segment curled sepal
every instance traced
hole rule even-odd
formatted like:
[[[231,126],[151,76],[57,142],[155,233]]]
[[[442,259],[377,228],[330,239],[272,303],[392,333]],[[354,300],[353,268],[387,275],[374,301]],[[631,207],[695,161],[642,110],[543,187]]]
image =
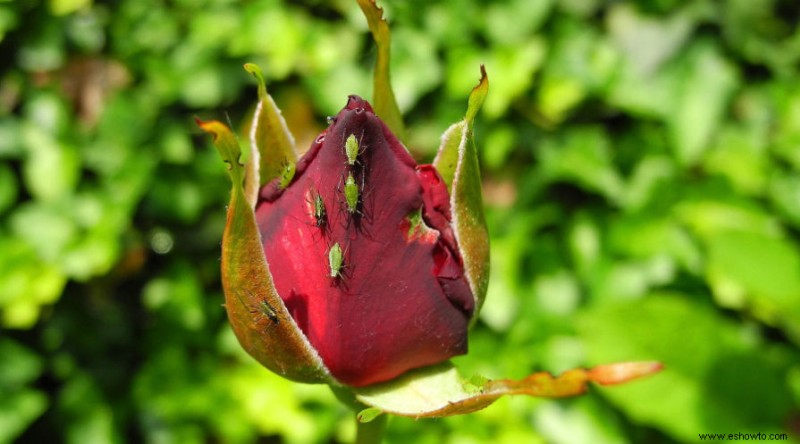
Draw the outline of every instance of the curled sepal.
[[[274,372],[289,379],[301,382],[333,382],[319,356],[299,329],[277,293],[266,261],[252,207],[248,204],[243,187],[244,165],[241,161],[241,150],[235,137],[228,127],[217,121],[202,122],[198,119],[198,126],[213,136],[214,143],[226,163],[233,183],[231,197],[228,207],[226,226],[223,234],[221,263],[223,288],[225,295],[225,305],[231,325],[242,347],[260,363]]]
[[[657,362],[626,362],[598,366],[591,369],[571,369],[556,377],[547,372],[535,373],[521,380],[489,380],[479,377],[473,377],[468,380],[462,379],[450,363],[419,369],[390,382],[378,385],[355,389],[356,399],[369,407],[358,417],[368,420],[376,416],[376,409],[386,413],[417,418],[426,417],[440,417],[471,413],[485,408],[504,395],[523,395],[552,398],[574,396],[585,392],[590,382],[606,385],[619,384],[658,372],[663,366]]]
[[[466,116],[463,120],[450,126],[443,134],[440,147],[433,164],[448,186],[453,214],[453,225],[459,246],[462,252],[466,274],[476,301],[476,308],[481,308],[487,289],[489,274],[489,238],[483,211],[481,188],[481,180],[477,152],[473,136],[473,122],[488,92],[488,79],[485,68],[481,65],[481,78],[479,83],[470,94]]]
[[[375,112],[401,141],[405,141],[405,130],[401,114],[390,81],[390,52],[391,42],[389,25],[383,17],[383,10],[376,5],[375,0],[357,0],[367,20],[368,25],[378,50],[374,73],[374,85],[372,105]]]
[[[254,167],[259,180],[253,182],[259,187],[279,176],[284,179],[287,171],[294,171],[294,166],[297,160],[297,155],[295,149],[295,141],[279,109],[272,98],[267,92],[264,78],[260,69],[256,64],[246,63],[243,68],[255,77],[258,83],[258,96],[259,100],[251,124],[249,137]]]

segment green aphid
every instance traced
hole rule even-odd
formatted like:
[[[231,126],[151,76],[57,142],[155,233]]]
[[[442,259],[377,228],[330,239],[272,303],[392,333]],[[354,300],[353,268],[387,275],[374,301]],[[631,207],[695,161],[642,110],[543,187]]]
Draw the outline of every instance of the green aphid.
[[[276,324],[279,323],[279,319],[278,314],[275,310],[269,303],[267,300],[260,300],[257,306],[252,308],[249,313],[256,315],[259,314],[264,317]]]
[[[347,206],[348,212],[352,214],[356,213],[359,197],[359,190],[352,173],[348,173],[345,184],[344,189],[345,199]]]
[[[343,252],[337,241],[330,249],[328,253],[329,264],[330,270],[330,277],[335,279],[341,276],[341,272],[344,266]]]
[[[272,321],[272,322],[278,324],[279,320],[277,313],[273,308],[266,300],[261,300],[259,308],[262,314]]]
[[[354,134],[352,134],[346,139],[345,146],[345,152],[347,159],[347,164],[352,166],[356,163],[359,152],[359,144]]]
[[[323,200],[320,194],[315,192],[312,189],[312,199],[310,203],[312,204],[312,216],[314,217],[316,226],[321,228],[324,227],[327,222],[326,215],[326,208]]]
[[[294,162],[290,162],[287,158],[281,166],[279,174],[279,188],[284,189],[288,187],[292,181],[294,177],[296,171],[296,167]]]

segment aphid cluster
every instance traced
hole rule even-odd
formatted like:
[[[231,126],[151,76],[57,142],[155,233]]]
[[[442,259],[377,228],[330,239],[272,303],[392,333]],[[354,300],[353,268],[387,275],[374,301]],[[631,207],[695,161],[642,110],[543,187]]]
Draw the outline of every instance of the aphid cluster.
[[[359,206],[361,202],[364,185],[364,178],[365,174],[363,165],[359,161],[359,155],[363,153],[363,148],[354,134],[350,134],[345,141],[344,152],[346,158],[345,169],[343,173],[344,185],[344,193],[346,210],[351,217],[361,214],[359,210]],[[359,175],[361,179],[361,183],[359,188],[356,179]]]
[[[317,227],[324,232],[328,225],[328,217],[326,207],[322,195],[312,187],[309,192],[309,196],[308,200],[311,216],[313,220],[313,225]],[[329,275],[334,281],[338,279],[342,276],[342,271],[344,268],[344,253],[338,242],[328,248],[328,258],[330,271]]]
[[[340,184],[336,190],[340,200],[342,211],[347,215],[347,224],[361,216],[361,210],[365,177],[364,166],[359,158],[363,153],[364,148],[354,133],[345,138],[343,149],[345,160]],[[307,196],[308,210],[311,218],[312,224],[324,232],[329,228],[330,219],[327,207],[321,193],[316,189],[312,187],[308,191]],[[345,252],[338,242],[334,242],[328,249],[329,277],[335,281],[343,277],[343,271],[346,267],[345,260]]]

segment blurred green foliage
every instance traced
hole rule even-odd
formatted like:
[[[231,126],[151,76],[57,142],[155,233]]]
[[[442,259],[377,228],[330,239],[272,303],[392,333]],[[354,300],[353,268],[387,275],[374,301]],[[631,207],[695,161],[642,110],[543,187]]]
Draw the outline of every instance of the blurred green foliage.
[[[483,62],[492,87],[476,126],[492,242],[492,276],[487,303],[471,336],[471,354],[456,360],[465,370],[496,378],[624,360],[658,359],[667,367],[658,377],[568,400],[504,399],[474,416],[422,421],[395,419],[389,423],[387,443],[516,443],[697,442],[697,433],[788,433],[797,440],[800,396],[800,54],[800,5],[790,0],[537,0],[460,0],[445,2],[384,0],[393,31],[393,81],[409,130],[410,146],[420,160],[430,160],[444,128],[461,118]],[[71,442],[335,442],[353,439],[352,416],[325,387],[293,384],[270,374],[243,353],[227,326],[219,283],[219,246],[229,188],[222,162],[192,121],[194,115],[243,121],[256,99],[255,85],[241,67],[247,60],[264,66],[270,89],[302,145],[306,145],[353,93],[370,97],[373,50],[366,24],[354,1],[281,1],[181,0],[169,1],[20,0],[0,2],[0,412],[0,441]]]

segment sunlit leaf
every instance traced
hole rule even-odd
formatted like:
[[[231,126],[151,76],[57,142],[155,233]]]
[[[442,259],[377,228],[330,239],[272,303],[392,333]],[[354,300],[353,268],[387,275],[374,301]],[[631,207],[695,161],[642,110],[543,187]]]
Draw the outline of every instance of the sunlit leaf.
[[[604,396],[637,422],[658,427],[680,441],[695,441],[699,430],[730,430],[778,432],[781,422],[791,407],[785,376],[793,360],[787,350],[776,347],[762,348],[754,343],[742,327],[716,313],[696,295],[653,293],[641,299],[626,303],[608,304],[588,310],[578,318],[577,326],[589,352],[590,362],[604,362],[632,356],[663,361],[664,370],[645,384],[633,384],[602,391]]]
[[[0,268],[3,272],[0,276],[0,304],[2,317],[0,321],[4,327],[13,328],[30,328],[38,321],[41,308],[58,300],[67,282],[68,278],[59,267],[42,259],[31,245],[20,238],[10,238],[0,237],[0,251],[4,251],[0,258]]]
[[[694,164],[708,147],[714,133],[718,128],[727,104],[738,83],[736,74],[729,61],[723,58],[718,49],[710,44],[698,43],[681,63],[681,71],[678,75],[679,83],[676,93],[674,106],[670,111],[667,117],[676,156],[684,165]]]
[[[726,307],[751,310],[757,317],[770,324],[788,327],[796,342],[800,342],[800,307],[797,302],[800,291],[800,253],[784,239],[767,237],[759,234],[740,231],[727,230],[717,233],[709,239],[708,280],[719,303]]]

